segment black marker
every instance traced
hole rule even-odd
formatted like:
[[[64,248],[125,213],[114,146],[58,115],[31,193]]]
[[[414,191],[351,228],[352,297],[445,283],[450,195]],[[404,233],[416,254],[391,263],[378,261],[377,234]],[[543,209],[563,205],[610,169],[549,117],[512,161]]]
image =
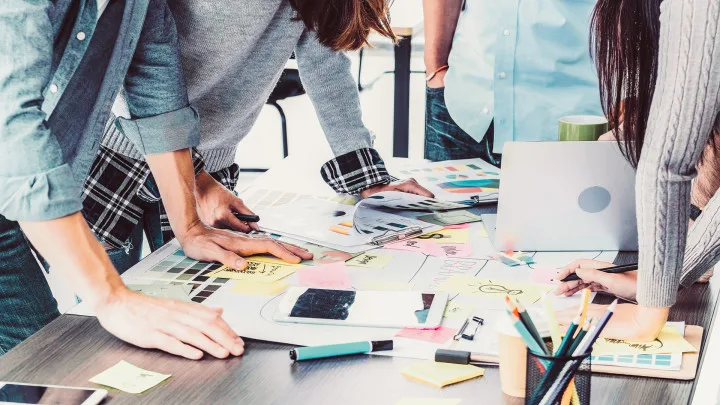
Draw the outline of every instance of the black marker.
[[[638,270],[638,263],[632,264],[603,268],[596,270],[611,274],[617,274],[632,271]],[[576,273],[572,273],[560,281],[564,282],[580,280],[580,278]]]
[[[246,222],[252,222],[256,223],[260,221],[260,217],[256,215],[251,215],[236,213],[232,213],[240,220]]]
[[[473,365],[487,367],[497,367],[499,364],[489,357],[478,354],[465,351],[442,349],[437,349],[434,358],[435,362],[439,362],[456,364]]]

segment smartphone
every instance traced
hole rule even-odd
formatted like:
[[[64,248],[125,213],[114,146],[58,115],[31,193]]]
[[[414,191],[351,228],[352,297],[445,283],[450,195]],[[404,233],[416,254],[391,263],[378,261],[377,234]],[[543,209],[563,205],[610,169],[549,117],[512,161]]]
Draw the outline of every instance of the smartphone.
[[[401,328],[406,327],[432,329],[440,326],[448,297],[448,293],[438,292],[398,291],[363,291],[298,287],[292,287],[287,290],[273,316],[274,321],[282,322],[358,326]]]
[[[47,385],[40,385],[6,382],[0,382],[0,404],[34,404],[69,405],[96,405],[103,401],[107,396],[107,390],[100,389]]]

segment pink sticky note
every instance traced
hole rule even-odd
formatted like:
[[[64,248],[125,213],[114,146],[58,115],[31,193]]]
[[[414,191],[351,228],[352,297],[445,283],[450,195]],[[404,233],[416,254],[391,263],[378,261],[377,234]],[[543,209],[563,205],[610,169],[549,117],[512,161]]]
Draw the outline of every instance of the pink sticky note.
[[[535,283],[542,284],[558,284],[557,276],[561,269],[547,268],[540,268],[536,268],[532,270],[530,276],[531,280]]]
[[[471,243],[455,244],[438,244],[433,242],[425,241],[426,242],[423,253],[431,256],[448,257],[471,257],[473,252]]]
[[[441,326],[437,329],[421,329],[405,328],[398,332],[394,337],[399,337],[441,344],[444,343],[453,337],[458,332],[454,329]]]
[[[466,223],[462,224],[450,225],[444,226],[444,229],[466,229],[470,227],[470,225],[469,223]]]
[[[351,284],[346,271],[346,264],[341,262],[314,267],[308,267],[297,270],[296,272],[300,285],[308,287],[334,288],[341,289],[348,289],[353,288]]]
[[[383,246],[386,249],[397,250],[408,251],[423,252],[424,247],[427,243],[423,240],[413,239],[408,239],[395,243],[394,243]]]

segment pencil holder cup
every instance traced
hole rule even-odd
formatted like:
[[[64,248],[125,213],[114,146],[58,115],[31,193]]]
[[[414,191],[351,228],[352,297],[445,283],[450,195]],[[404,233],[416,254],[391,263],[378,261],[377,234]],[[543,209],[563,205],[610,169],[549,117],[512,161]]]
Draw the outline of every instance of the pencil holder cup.
[[[509,396],[521,398],[525,396],[526,386],[525,370],[526,356],[525,352],[526,348],[525,344],[521,337],[510,334],[499,333],[499,369],[501,386],[502,392]]]
[[[590,405],[591,383],[591,369],[590,352],[580,356],[558,357],[539,355],[527,349],[526,364],[525,405],[559,405],[563,403],[569,403],[574,398],[573,404]]]

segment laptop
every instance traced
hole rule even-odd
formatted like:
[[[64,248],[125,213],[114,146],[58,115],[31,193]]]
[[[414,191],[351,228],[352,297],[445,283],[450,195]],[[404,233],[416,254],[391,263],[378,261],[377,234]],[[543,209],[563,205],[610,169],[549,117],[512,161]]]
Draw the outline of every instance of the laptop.
[[[504,145],[497,215],[483,215],[482,219],[495,248],[501,251],[567,251],[638,250],[635,204],[635,171],[622,154],[616,142],[511,142]]]

